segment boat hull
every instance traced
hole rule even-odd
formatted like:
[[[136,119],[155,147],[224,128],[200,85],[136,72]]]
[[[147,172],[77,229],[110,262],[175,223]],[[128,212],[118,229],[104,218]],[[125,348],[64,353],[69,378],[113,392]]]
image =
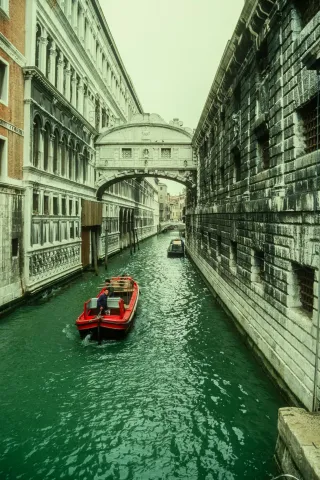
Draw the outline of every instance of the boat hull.
[[[83,313],[79,316],[75,322],[81,338],[85,338],[90,334],[90,339],[100,341],[104,339],[115,338],[119,338],[125,336],[129,331],[133,325],[139,297],[139,288],[137,283],[132,281],[134,286],[133,289],[132,297],[128,305],[121,308],[120,304],[124,305],[123,299],[121,297],[113,297],[109,299],[116,303],[112,306],[114,307],[118,305],[119,308],[109,308],[109,302],[108,305],[108,310],[106,314],[100,314],[95,304],[93,310],[86,305],[92,306],[92,300],[96,301],[98,297],[86,302]],[[116,277],[117,279],[122,277]]]

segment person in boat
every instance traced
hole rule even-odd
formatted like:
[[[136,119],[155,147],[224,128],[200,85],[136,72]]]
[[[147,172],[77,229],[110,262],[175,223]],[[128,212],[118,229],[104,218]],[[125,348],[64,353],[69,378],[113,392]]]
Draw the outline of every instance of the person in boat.
[[[109,292],[108,296],[111,297],[114,295],[114,288],[115,287],[111,286],[111,280],[109,279],[105,279],[105,282]]]
[[[97,306],[99,310],[99,313],[103,315],[106,314],[107,308],[107,301],[109,294],[109,292],[106,288],[103,293],[99,296],[97,302]]]

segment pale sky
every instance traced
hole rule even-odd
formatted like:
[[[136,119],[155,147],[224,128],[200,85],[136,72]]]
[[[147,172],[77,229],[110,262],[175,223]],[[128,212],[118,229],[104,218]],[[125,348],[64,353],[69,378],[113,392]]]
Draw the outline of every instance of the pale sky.
[[[245,0],[100,0],[100,4],[126,69],[131,78],[136,91],[145,113],[158,113],[167,123],[174,118],[181,119],[186,127],[196,128],[215,74],[227,42],[231,37]],[[184,186],[162,179],[168,186],[169,193],[174,195],[180,192]]]

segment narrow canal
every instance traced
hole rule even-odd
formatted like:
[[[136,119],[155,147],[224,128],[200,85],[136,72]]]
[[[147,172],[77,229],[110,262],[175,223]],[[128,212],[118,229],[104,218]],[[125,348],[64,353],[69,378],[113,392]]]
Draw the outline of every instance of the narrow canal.
[[[101,268],[99,278],[87,273],[46,302],[36,306],[24,306],[0,322],[0,480],[27,479],[85,479],[89,480],[116,479],[182,479],[195,480],[268,479],[276,475],[273,459],[276,436],[277,409],[285,404],[264,371],[244,345],[232,323],[213,298],[189,259],[168,259],[165,252],[173,233],[149,239],[142,244],[140,251],[131,257],[128,251],[110,259],[108,276],[126,273],[133,275],[143,287],[134,327],[125,340],[104,342],[101,346],[80,340],[73,323],[86,299],[97,294],[97,287],[106,278],[105,269]]]

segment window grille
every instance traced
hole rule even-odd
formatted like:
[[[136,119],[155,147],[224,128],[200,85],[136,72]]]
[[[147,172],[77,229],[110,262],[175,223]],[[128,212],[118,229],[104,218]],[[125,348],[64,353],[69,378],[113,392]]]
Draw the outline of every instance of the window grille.
[[[258,141],[260,149],[262,165],[263,169],[268,169],[270,165],[270,161],[269,142],[269,133],[268,131],[264,133],[264,135],[259,138]]]
[[[130,148],[123,148],[122,151],[122,158],[132,158],[132,149]]]
[[[235,183],[241,180],[241,155],[239,150],[237,150],[233,152],[234,173],[234,183]]]
[[[296,273],[298,281],[299,287],[299,292],[301,304],[302,308],[308,312],[313,312],[314,295],[313,291],[314,279],[314,269],[308,267],[304,267],[296,266]]]
[[[18,249],[19,245],[18,238],[13,238],[12,241],[12,257],[17,257],[18,255]]]
[[[222,242],[222,238],[221,235],[217,235],[217,249],[216,247],[217,258],[220,262],[221,259]]]
[[[314,98],[307,103],[300,111],[304,126],[304,131],[306,147],[305,146],[306,154],[317,150],[318,143],[317,140],[317,121],[320,121],[320,111],[317,115],[317,100],[315,96]]]
[[[161,158],[163,158],[167,159],[171,158],[171,149],[169,148],[161,148]]]
[[[258,277],[257,280],[262,280],[264,279],[265,271],[265,263],[264,252],[259,250],[256,250],[254,254],[255,265],[257,268],[257,273]]]
[[[294,0],[294,5],[297,10],[298,10],[302,23],[303,27],[312,20],[312,19],[320,10],[320,5],[319,0]]]
[[[236,267],[237,263],[237,242],[231,241],[230,242],[230,263],[232,267]]]

